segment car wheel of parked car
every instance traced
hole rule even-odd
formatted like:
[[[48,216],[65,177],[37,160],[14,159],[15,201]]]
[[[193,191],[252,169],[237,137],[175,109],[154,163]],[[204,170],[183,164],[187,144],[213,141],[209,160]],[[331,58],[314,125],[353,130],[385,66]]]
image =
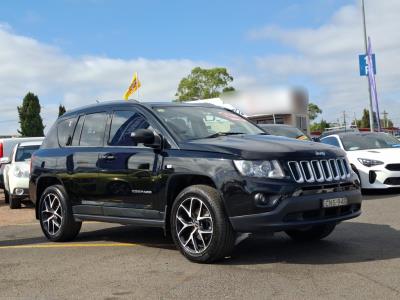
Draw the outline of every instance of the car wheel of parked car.
[[[72,212],[72,208],[64,188],[60,185],[55,185],[47,188],[42,195],[39,204],[39,217],[42,230],[49,240],[57,242],[68,241],[74,239],[79,233],[81,226],[81,222],[75,222]]]
[[[7,205],[9,202],[9,195],[8,191],[4,189],[4,200]]]
[[[326,237],[330,234],[332,233],[336,226],[336,224],[322,224],[324,225],[320,225],[312,226],[307,229],[295,229],[286,231],[286,234],[291,238],[296,241],[313,241],[322,239]]]
[[[9,193],[8,192],[8,197],[9,207],[12,209],[17,209],[21,208],[21,199],[14,197]]]
[[[220,196],[217,190],[209,186],[201,185],[195,185],[186,188],[178,195],[172,207],[171,216],[171,231],[173,239],[175,243],[183,255],[192,261],[202,263],[209,263],[229,255],[233,249],[235,240],[235,233],[223,208],[223,204]]]

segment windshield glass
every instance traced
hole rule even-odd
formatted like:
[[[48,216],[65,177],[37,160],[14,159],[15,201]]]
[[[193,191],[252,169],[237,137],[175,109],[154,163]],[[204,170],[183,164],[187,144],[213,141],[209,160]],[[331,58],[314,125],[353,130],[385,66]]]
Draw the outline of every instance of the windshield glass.
[[[22,161],[26,161],[24,160],[30,159],[33,153],[34,152],[39,149],[40,145],[31,145],[33,146],[28,146],[18,147],[17,150],[15,157],[15,161],[17,162]]]
[[[389,135],[384,133],[370,133],[368,134],[357,134],[345,135],[341,137],[344,149],[347,151],[352,151],[369,149],[392,148],[400,147],[400,141]]]
[[[269,133],[273,135],[289,137],[290,138],[300,139],[305,140],[309,140],[309,139],[302,131],[297,128],[288,126],[267,126],[259,125],[263,128]]]
[[[197,107],[189,106],[173,107],[157,107],[154,109],[157,113],[167,124],[170,129],[183,140],[190,140],[216,137],[221,135],[238,134],[248,134],[255,135],[264,133],[263,131],[243,117],[236,114],[225,109],[216,107]]]

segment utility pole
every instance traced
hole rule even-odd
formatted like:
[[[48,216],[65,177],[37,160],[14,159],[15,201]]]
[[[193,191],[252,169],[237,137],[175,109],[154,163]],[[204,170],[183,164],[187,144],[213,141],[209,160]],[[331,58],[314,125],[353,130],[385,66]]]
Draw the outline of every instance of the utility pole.
[[[370,88],[368,77],[367,78],[369,94],[369,113],[370,127],[370,131],[373,132],[374,130],[373,113],[374,115],[373,108],[373,104],[371,90],[371,86]],[[368,51],[367,38],[366,22],[365,11],[365,7],[364,0],[360,0],[362,1],[362,11],[363,23],[364,39],[365,49],[365,53],[366,55]]]
[[[346,125],[347,127],[346,120],[346,111],[343,111],[343,121],[345,130],[345,132],[347,128]]]

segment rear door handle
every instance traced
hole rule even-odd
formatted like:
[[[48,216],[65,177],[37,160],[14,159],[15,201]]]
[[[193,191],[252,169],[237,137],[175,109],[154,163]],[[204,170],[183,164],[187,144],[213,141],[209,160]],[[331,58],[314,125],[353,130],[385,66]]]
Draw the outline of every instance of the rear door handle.
[[[105,160],[114,160],[117,158],[113,155],[115,154],[109,153],[105,154],[100,157]]]

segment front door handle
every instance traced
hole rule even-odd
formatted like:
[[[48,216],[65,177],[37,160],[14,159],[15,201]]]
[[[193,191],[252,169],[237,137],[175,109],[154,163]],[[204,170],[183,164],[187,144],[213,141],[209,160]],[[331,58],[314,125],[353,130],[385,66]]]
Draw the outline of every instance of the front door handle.
[[[114,160],[117,158],[113,155],[115,154],[109,153],[105,154],[100,157],[105,160]]]

